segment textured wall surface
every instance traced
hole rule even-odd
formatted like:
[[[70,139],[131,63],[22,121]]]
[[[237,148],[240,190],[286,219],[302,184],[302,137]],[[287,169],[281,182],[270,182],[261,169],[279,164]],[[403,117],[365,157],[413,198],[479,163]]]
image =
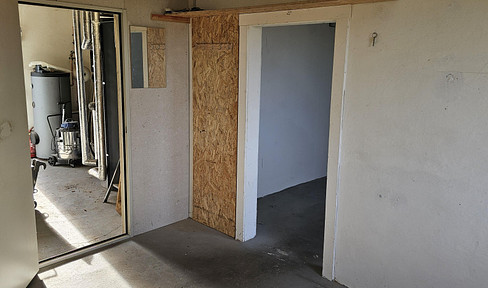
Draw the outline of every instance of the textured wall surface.
[[[352,15],[342,148],[337,241],[337,280],[351,287],[481,287],[486,285],[488,260],[488,227],[485,222],[488,211],[487,173],[488,169],[488,129],[487,69],[488,19],[484,16],[488,11],[488,3],[483,1],[433,1],[401,0],[383,4],[354,6]],[[376,46],[372,47],[368,36],[375,30],[379,36]],[[454,34],[460,36],[453,41]]]
[[[127,4],[130,24],[134,25],[165,28],[166,40],[165,48],[167,87],[150,89],[130,89],[131,126],[132,164],[131,168],[132,174],[133,223],[135,235],[141,233],[188,218],[189,196],[189,133],[188,39],[188,25],[171,23],[164,23],[150,20],[150,12],[157,10],[146,7],[141,9],[134,1]],[[158,7],[157,1],[153,1],[153,7]],[[133,15],[134,19],[129,16]]]
[[[166,56],[167,88],[143,89],[131,89],[131,100],[130,104],[131,112],[131,126],[132,164],[133,222],[135,235],[144,232],[188,218],[189,196],[189,109],[188,86],[188,26],[183,24],[169,24],[166,28]]]

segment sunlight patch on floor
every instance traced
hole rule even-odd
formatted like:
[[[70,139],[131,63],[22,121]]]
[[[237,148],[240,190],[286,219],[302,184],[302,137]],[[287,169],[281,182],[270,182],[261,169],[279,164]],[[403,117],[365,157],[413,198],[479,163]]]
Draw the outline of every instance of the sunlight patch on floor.
[[[38,205],[37,210],[41,212],[43,216],[46,223],[53,229],[57,232],[57,234],[64,238],[65,241],[76,248],[84,246],[88,241],[80,231],[71,223],[70,219],[63,214],[42,192],[43,191],[39,190],[35,195]],[[49,213],[45,212],[43,213],[40,211],[49,211]]]
[[[68,264],[39,273],[39,277],[47,287],[66,287],[69,282],[69,287],[113,287],[128,288],[132,287],[106,259],[99,254],[95,254],[95,255],[74,261]]]

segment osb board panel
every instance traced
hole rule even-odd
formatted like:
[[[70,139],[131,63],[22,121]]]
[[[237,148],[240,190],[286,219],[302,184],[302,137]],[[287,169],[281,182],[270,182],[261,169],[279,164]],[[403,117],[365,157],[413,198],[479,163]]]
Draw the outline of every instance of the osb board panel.
[[[147,40],[148,84],[148,88],[165,88],[167,84],[166,81],[166,72],[165,49],[165,30],[162,28],[147,28]]]
[[[197,221],[222,232],[235,238],[236,197],[237,173],[237,126],[238,66],[238,36],[228,32],[238,33],[238,18],[234,15],[221,17],[211,17],[193,20],[193,49],[192,53],[193,63],[193,179],[193,218]]]
[[[239,37],[239,20],[237,12],[232,14],[229,14],[213,16],[193,18],[192,23],[192,44],[229,44],[238,45]]]

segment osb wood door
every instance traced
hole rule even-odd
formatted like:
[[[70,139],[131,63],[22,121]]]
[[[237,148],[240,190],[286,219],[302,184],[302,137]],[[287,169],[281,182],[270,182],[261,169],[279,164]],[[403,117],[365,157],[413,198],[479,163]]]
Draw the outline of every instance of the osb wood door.
[[[237,14],[222,15],[194,18],[192,23],[193,93],[193,217],[196,221],[222,232],[235,238],[237,165],[237,158],[238,66],[238,46],[239,30]]]

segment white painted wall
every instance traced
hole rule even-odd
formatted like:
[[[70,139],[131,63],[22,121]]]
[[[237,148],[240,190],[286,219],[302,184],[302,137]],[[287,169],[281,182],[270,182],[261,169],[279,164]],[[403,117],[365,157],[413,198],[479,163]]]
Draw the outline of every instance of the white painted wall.
[[[488,209],[487,179],[488,163],[488,125],[487,72],[488,20],[485,16],[488,12],[488,1],[401,0],[382,4],[354,6],[352,15],[348,73],[346,88],[339,200],[336,271],[338,281],[352,287],[485,287],[488,280],[488,227],[487,223]],[[379,35],[377,45],[371,48],[368,37],[375,30]]]
[[[23,78],[20,31],[17,4],[15,0],[2,1],[0,12],[1,23],[0,34],[1,43],[0,48],[0,97],[0,160],[0,221],[0,287],[25,287],[35,275],[38,269],[37,243],[32,190],[32,175],[30,170],[27,128],[27,118]]]
[[[258,197],[262,197],[302,183],[326,176],[327,165],[329,116],[334,42],[334,29],[327,24],[276,27],[265,27],[262,31],[262,57],[259,142]]]
[[[70,70],[71,65],[69,59],[70,53],[73,49],[72,22],[72,11],[69,9],[27,5],[19,5],[20,24],[22,31],[22,49],[26,100],[27,106],[28,127],[34,126],[32,99],[31,74],[32,68],[29,67],[29,63],[33,61],[43,61],[56,66]],[[77,98],[76,81],[71,88],[73,111],[77,111]],[[84,67],[90,67],[89,51],[84,51]],[[92,83],[90,80],[87,85],[87,89],[91,88]]]
[[[160,13],[166,6],[173,9],[186,8],[186,1],[132,0],[124,2],[128,17],[129,25],[166,28],[166,58],[167,88],[130,89],[130,136],[131,147],[132,215],[133,235],[139,234],[188,218],[189,202],[189,103],[188,38],[189,28],[188,24],[168,23],[150,20],[151,13]],[[126,80],[130,81],[128,74]]]
[[[184,24],[153,21],[150,18],[151,13],[159,13],[166,7],[177,9],[187,7],[187,1],[131,0],[66,0],[71,3],[126,9],[129,25],[159,27],[166,28],[166,50],[168,87],[159,89],[131,89],[125,92],[129,100],[127,109],[130,113],[128,119],[128,139],[130,146],[129,173],[131,188],[132,235],[139,234],[188,218],[189,180],[189,117],[188,68],[188,26]],[[125,75],[126,79],[130,80],[130,75]],[[53,4],[59,3],[52,0]]]
[[[138,234],[188,218],[189,208],[189,132],[188,41],[189,26],[184,24],[166,24],[157,27],[166,27],[167,88],[147,89],[131,89],[131,124],[133,200],[133,209],[134,233]],[[159,23],[149,23],[152,27]]]
[[[338,199],[338,228],[336,237],[335,274],[338,281],[352,288],[403,287],[485,287],[488,280],[488,226],[486,222],[488,211],[487,174],[488,168],[488,119],[487,78],[488,17],[488,2],[471,0],[398,0],[386,3],[354,5],[352,11],[343,121]],[[371,35],[374,31],[379,34],[375,47],[371,46]]]

